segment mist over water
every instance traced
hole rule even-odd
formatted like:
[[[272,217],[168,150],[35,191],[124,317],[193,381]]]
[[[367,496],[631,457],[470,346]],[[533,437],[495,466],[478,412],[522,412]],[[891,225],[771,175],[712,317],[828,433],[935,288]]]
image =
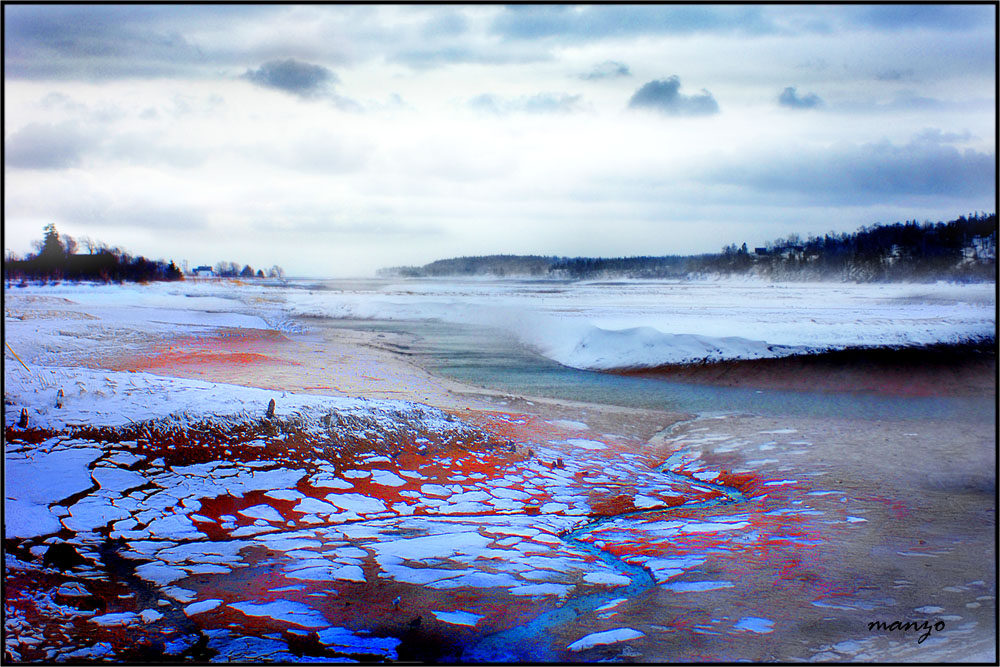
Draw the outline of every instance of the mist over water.
[[[930,309],[912,303],[913,286],[882,286],[877,299],[853,286],[827,285],[771,289],[766,285],[619,283],[568,284],[549,281],[430,281],[334,281],[301,286],[310,296],[296,295],[293,313],[310,316],[310,325],[405,334],[411,342],[403,352],[430,372],[472,385],[523,395],[689,413],[752,413],[772,416],[851,417],[880,420],[946,418],[993,421],[996,409],[990,398],[904,397],[870,394],[741,388],[688,383],[655,377],[625,376],[572,367],[566,363],[612,358],[608,367],[627,367],[631,358],[650,366],[685,360],[684,353],[751,358],[788,354],[776,341],[815,343],[825,336],[855,327],[855,337],[892,341],[910,333],[905,324],[888,327],[886,315],[913,313],[926,319]],[[933,308],[969,330],[978,330],[989,298],[983,290],[970,292],[972,305],[951,298],[964,293],[942,288],[937,291],[950,300]],[[800,322],[804,308],[813,321],[810,328]],[[836,326],[845,313],[855,321]],[[670,326],[700,334],[672,333]],[[747,337],[727,335],[735,330],[747,331]],[[747,293],[769,299],[744,300]],[[809,349],[808,345],[790,345],[788,349]]]

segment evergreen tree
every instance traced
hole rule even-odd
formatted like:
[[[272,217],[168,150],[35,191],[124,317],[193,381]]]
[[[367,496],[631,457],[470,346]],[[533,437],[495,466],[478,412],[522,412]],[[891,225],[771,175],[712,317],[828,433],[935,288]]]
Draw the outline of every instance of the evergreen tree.
[[[56,261],[62,259],[65,255],[65,248],[55,227],[54,223],[50,223],[44,227],[45,236],[38,257],[45,260]]]

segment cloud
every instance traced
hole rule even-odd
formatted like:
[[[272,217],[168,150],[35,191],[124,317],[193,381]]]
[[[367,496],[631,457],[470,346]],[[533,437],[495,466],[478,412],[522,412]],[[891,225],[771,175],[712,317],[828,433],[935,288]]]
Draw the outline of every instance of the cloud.
[[[967,130],[960,133],[944,132],[937,128],[927,128],[913,139],[914,143],[927,143],[934,144],[967,142],[973,138],[972,134]]]
[[[786,87],[778,98],[778,103],[782,106],[797,109],[810,109],[822,106],[823,102],[815,93],[809,93],[801,97],[798,96],[795,87]]]
[[[337,173],[342,174],[356,172],[363,168],[374,149],[370,143],[348,136],[338,136],[322,129],[304,129],[295,136],[285,138],[278,144],[263,142],[253,142],[238,149],[238,154],[252,162],[283,166],[296,171],[323,174]]]
[[[875,74],[875,78],[880,81],[899,81],[905,79],[911,79],[914,73],[913,69],[908,68],[903,70],[897,69],[891,69],[880,71]]]
[[[402,47],[386,56],[389,61],[406,65],[415,69],[424,69],[455,64],[499,65],[551,61],[554,57],[543,49],[539,49],[529,45],[520,45],[516,46],[484,43],[476,44],[467,43],[427,47],[424,41],[418,47]]]
[[[76,122],[66,121],[58,124],[40,123],[32,123],[11,134],[5,143],[5,166],[32,169],[63,169],[77,166],[81,163],[84,153],[96,145],[98,141],[80,129]]]
[[[168,229],[180,232],[204,231],[209,228],[209,221],[204,211],[194,206],[165,203],[146,202],[114,205],[101,216],[100,223],[104,227],[121,226],[136,229],[160,230]]]
[[[632,73],[627,65],[618,61],[608,60],[594,66],[591,71],[580,75],[580,78],[586,80],[594,80],[610,78],[615,78],[631,76]]]
[[[253,18],[274,10],[248,6],[170,6],[122,5],[31,5],[4,7],[4,73],[13,78],[43,79],[80,77],[100,80],[122,77],[158,77],[185,74],[202,68],[213,56],[187,36],[190,32],[213,26],[231,25],[242,18]]]
[[[767,34],[775,31],[776,27],[759,7],[692,5],[651,6],[623,5],[602,6],[598,5],[571,6],[563,5],[509,5],[494,20],[490,31],[509,40],[530,40],[548,38],[582,41],[655,33],[686,34],[705,32],[738,32],[754,34]]]
[[[960,198],[994,196],[996,187],[996,156],[970,149],[960,150],[949,142],[961,140],[961,136],[928,129],[903,146],[886,141],[865,144],[842,144],[826,150],[774,151],[756,157],[744,156],[740,163],[713,168],[704,175],[704,180],[720,184],[742,186],[761,193],[787,195],[791,205],[798,199],[842,205],[856,205],[878,203],[901,203],[919,197],[947,197]]]
[[[260,86],[273,88],[303,97],[314,97],[326,91],[328,86],[339,82],[337,75],[327,68],[317,65],[306,63],[290,58],[283,60],[274,60],[265,63],[255,70],[247,70],[243,77]]]
[[[634,93],[629,102],[629,108],[647,108],[671,115],[684,115],[689,116],[714,114],[719,112],[719,107],[713,96],[706,90],[702,89],[702,94],[689,96],[680,93],[680,80],[676,75],[666,79],[654,80],[645,84]]]
[[[892,3],[849,8],[848,12],[857,12],[854,18],[857,23],[864,26],[885,30],[896,30],[918,28],[945,31],[960,31],[992,24],[995,19],[995,9],[987,6],[960,6],[956,4],[920,3]]]
[[[953,97],[946,99],[940,99],[926,96],[914,90],[903,90],[890,99],[882,101],[869,100],[846,100],[837,105],[836,110],[854,113],[901,113],[910,114],[917,113],[985,111],[991,112],[996,109],[996,99],[983,96]]]
[[[490,94],[483,94],[470,99],[466,104],[473,109],[499,115],[515,112],[536,113],[567,113],[582,110],[581,100],[582,96],[563,93],[539,93],[534,95],[506,98]]]
[[[425,23],[421,31],[422,35],[426,38],[433,39],[438,39],[444,37],[452,37],[466,32],[469,26],[469,22],[461,13],[454,11],[444,11],[441,13],[437,13]]]
[[[285,210],[283,232],[305,233],[314,237],[331,238],[341,241],[344,236],[378,239],[386,237],[436,237],[445,235],[446,231],[442,226],[431,224],[409,224],[380,220],[370,220],[362,222],[348,222],[332,221],[328,210],[318,211],[306,208]],[[273,232],[275,227],[273,218],[250,219],[246,226],[251,230],[257,232]]]

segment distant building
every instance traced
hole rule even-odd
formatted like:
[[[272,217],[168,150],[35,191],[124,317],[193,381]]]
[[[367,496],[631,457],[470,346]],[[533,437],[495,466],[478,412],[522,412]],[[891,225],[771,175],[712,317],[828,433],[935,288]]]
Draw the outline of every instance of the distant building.
[[[766,247],[755,247],[754,252],[755,255],[767,255],[768,251]]]
[[[214,277],[215,274],[212,267],[203,265],[195,267],[192,271],[192,275],[199,277]]]

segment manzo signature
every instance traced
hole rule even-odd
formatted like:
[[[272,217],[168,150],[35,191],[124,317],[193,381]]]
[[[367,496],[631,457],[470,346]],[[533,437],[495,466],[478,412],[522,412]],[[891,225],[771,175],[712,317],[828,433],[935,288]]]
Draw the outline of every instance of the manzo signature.
[[[922,634],[918,635],[917,643],[920,644],[934,631],[939,632],[944,629],[946,624],[943,620],[937,620],[932,624],[927,620],[922,621],[895,621],[888,623],[881,621],[873,621],[868,623],[868,629],[873,632],[879,630],[890,632],[897,631],[902,632],[913,631],[917,632],[922,630]]]

